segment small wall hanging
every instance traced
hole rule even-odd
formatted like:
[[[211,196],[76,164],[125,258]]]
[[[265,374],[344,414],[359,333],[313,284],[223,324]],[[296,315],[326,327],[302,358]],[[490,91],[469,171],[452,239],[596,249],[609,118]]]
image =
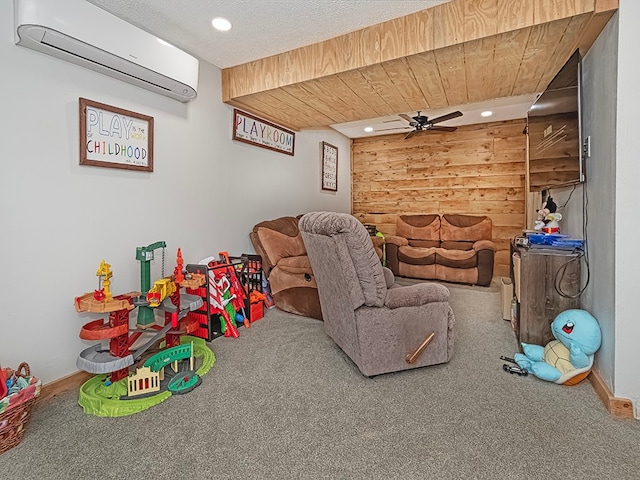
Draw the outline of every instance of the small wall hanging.
[[[86,165],[142,171],[153,172],[153,133],[154,121],[153,117],[82,98],[79,100],[80,148],[80,165]]]
[[[322,190],[337,191],[338,157],[338,148],[326,142],[322,142]]]

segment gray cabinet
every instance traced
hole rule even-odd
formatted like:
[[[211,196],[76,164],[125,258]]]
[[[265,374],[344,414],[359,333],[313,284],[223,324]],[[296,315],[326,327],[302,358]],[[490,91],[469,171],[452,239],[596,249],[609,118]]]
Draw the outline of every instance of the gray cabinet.
[[[580,254],[570,251],[521,247],[511,243],[511,276],[515,286],[517,303],[516,316],[513,326],[519,346],[522,342],[544,346],[553,339],[550,327],[551,323],[559,313],[567,309],[580,308],[580,298],[574,296],[579,292],[581,283],[580,271],[581,259]]]

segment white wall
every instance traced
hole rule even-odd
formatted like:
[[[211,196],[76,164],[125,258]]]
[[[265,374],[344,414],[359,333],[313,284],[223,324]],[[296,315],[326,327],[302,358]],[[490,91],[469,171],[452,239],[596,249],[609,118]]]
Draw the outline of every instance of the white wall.
[[[637,311],[637,273],[640,269],[640,261],[635,253],[635,240],[640,233],[636,209],[640,202],[637,180],[640,176],[636,142],[637,134],[637,113],[640,109],[640,94],[637,88],[637,80],[640,76],[635,45],[640,43],[640,33],[634,20],[640,16],[640,3],[627,0],[621,0],[619,12],[611,20],[585,57],[583,65],[584,95],[584,134],[591,136],[592,155],[587,161],[587,178],[588,246],[590,265],[590,283],[581,299],[582,307],[594,314],[599,321],[603,334],[602,347],[596,355],[596,368],[615,397],[631,399],[634,404],[636,418],[640,418],[640,382],[636,367],[640,364],[640,351],[637,344],[640,333]],[[583,201],[572,200],[563,214],[578,217],[582,215]],[[569,193],[566,189],[556,195],[561,201]],[[580,233],[572,230],[572,236]]]
[[[602,345],[596,357],[596,368],[613,393],[614,390],[614,375],[617,365],[615,354],[617,349],[616,332],[617,319],[615,303],[615,261],[616,253],[614,248],[616,221],[613,213],[616,195],[616,133],[618,42],[618,19],[617,15],[608,24],[584,58],[583,67],[583,95],[584,99],[583,128],[584,136],[591,136],[591,157],[586,159],[587,231],[590,277],[590,282],[582,298],[582,307],[592,313],[599,321],[603,335]],[[583,205],[582,199],[573,206]]]
[[[638,114],[640,110],[640,92],[638,88],[638,80],[640,76],[640,65],[637,59],[637,48],[640,43],[640,32],[637,21],[640,16],[640,2],[629,0],[620,0],[619,16],[617,107],[616,198],[614,207],[615,221],[615,295],[616,329],[615,370],[614,393],[618,397],[631,399],[635,406],[636,418],[640,418],[640,376],[637,369],[640,364],[640,349],[637,344],[640,337],[640,322],[638,318],[638,272],[640,272],[640,259],[637,253],[637,240],[640,236],[640,224],[637,220],[640,203],[640,190],[637,183],[640,178],[640,167],[638,147]]]
[[[173,272],[177,247],[181,247],[186,264],[224,250],[234,254],[253,251],[247,234],[258,221],[315,210],[350,211],[350,182],[349,139],[332,130],[296,132],[295,157],[231,141],[232,109],[221,102],[220,70],[201,62],[199,97],[187,105],[14,44],[12,2],[0,2],[0,56],[3,62],[0,86],[3,93],[0,156],[3,165],[0,177],[0,251],[2,312],[0,316],[0,363],[12,367],[25,360],[45,383],[76,371],[75,360],[79,352],[91,344],[78,339],[80,326],[99,315],[78,314],[73,307],[73,298],[97,288],[96,269],[104,258],[113,268],[112,290],[115,294],[140,289],[140,265],[135,259],[135,249],[163,239],[166,243],[166,274]],[[146,173],[79,165],[78,97],[86,98],[155,117],[154,173]],[[329,193],[320,190],[319,142],[324,140],[339,147],[339,192]],[[160,250],[151,266],[152,280],[161,277]]]

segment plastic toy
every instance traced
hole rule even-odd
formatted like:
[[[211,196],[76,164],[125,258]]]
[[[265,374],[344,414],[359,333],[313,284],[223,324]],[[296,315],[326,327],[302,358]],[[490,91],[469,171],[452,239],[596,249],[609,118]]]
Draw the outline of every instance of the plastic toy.
[[[559,233],[559,222],[562,218],[561,214],[557,212],[557,206],[550,195],[537,212],[538,217],[534,224],[534,229],[546,233]]]
[[[140,276],[141,280],[141,296],[145,297],[151,286],[150,283],[150,263],[154,258],[154,251],[159,248],[162,248],[162,277],[164,277],[164,255],[166,244],[164,241],[159,241],[144,247],[136,247],[136,260],[140,260],[141,270]],[[145,326],[154,323],[155,316],[153,310],[142,302],[138,310],[137,325]]]
[[[8,393],[7,378],[7,374],[5,369],[3,369],[0,365],[0,399],[4,398]]]
[[[106,341],[110,347],[105,351],[100,342],[82,351],[79,355],[76,363],[78,368],[98,375],[81,386],[79,403],[87,413],[102,416],[115,416],[130,415],[162,402],[173,393],[186,393],[199,384],[199,377],[210,369],[215,360],[212,352],[201,339],[192,338],[188,345],[180,345],[199,326],[197,321],[188,317],[188,313],[202,306],[203,302],[200,296],[181,293],[180,288],[188,286],[196,289],[206,283],[205,275],[191,274],[186,278],[182,273],[182,254],[178,249],[175,277],[163,277],[150,288],[149,262],[153,257],[153,250],[164,246],[164,242],[157,242],[146,247],[137,247],[136,256],[142,262],[141,285],[144,293],[134,292],[112,296],[109,286],[112,274],[110,266],[103,259],[96,275],[105,279],[97,291],[76,298],[74,302],[77,312],[96,312],[109,314],[108,322],[99,319],[88,322],[81,328],[80,337],[86,340]],[[137,362],[148,349],[163,339],[166,350],[151,358],[130,377],[129,368]],[[138,328],[129,330],[129,313],[138,306]],[[174,373],[164,383],[164,362],[174,363]],[[141,325],[141,313],[148,310],[151,314],[152,323]],[[155,310],[164,312],[164,324],[156,324]],[[194,356],[202,359],[197,375],[193,373],[194,365]],[[178,361],[188,360],[188,369],[178,370]],[[144,334],[145,342],[138,342]]]
[[[560,313],[551,324],[551,330],[555,339],[544,346],[522,343],[523,354],[517,352],[514,356],[515,361],[520,368],[543,380],[565,385],[575,385],[587,377],[592,367],[595,353],[601,345],[601,332],[597,320],[585,310],[571,309]]]

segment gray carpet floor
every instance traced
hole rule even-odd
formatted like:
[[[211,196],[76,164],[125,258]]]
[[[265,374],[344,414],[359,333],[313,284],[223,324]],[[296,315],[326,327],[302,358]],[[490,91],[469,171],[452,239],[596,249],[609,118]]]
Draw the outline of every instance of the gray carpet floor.
[[[219,338],[210,343],[217,360],[200,387],[186,395],[176,395],[149,410],[124,418],[100,418],[84,414],[77,404],[77,392],[67,392],[37,407],[22,444],[0,456],[0,477],[8,479],[538,479],[640,479],[640,421],[615,419],[605,409],[587,380],[574,387],[557,386],[534,378],[511,375],[503,371],[499,355],[513,355],[517,346],[508,322],[501,319],[499,290],[495,286],[488,288],[448,285],[456,320],[455,355],[449,364],[366,378],[324,333],[321,322],[273,310],[247,330],[241,328],[239,339]]]

